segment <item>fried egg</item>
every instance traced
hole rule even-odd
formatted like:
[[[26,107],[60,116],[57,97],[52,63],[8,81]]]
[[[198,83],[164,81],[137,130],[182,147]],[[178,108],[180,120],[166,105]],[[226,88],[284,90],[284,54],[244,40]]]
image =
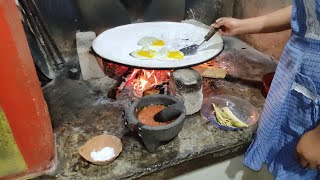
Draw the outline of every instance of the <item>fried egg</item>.
[[[142,49],[134,51],[135,52],[130,53],[131,56],[139,59],[152,59],[156,57],[157,53],[158,52],[147,47],[143,47]]]
[[[165,47],[161,49],[157,54],[156,58],[162,60],[179,60],[183,58],[184,58],[184,54],[181,51],[175,50],[170,49],[166,47]]]
[[[161,47],[165,46],[165,42],[164,41],[154,37],[144,37],[138,41],[138,45],[143,46],[152,46]]]

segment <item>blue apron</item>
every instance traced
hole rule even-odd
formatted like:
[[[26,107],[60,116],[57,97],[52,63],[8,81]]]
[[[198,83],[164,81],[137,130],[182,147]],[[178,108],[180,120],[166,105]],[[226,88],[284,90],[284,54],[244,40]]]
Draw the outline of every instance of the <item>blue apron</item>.
[[[305,180],[320,179],[319,171],[302,168],[298,162],[293,159],[293,157],[298,141],[303,134],[319,125],[320,79],[320,0],[293,0],[292,21],[291,20],[292,31],[292,35],[284,50],[279,63],[262,113],[261,114],[259,126],[256,137],[251,144],[245,155],[244,164],[254,170],[259,170],[263,164],[267,164],[270,172],[274,175],[276,179]]]

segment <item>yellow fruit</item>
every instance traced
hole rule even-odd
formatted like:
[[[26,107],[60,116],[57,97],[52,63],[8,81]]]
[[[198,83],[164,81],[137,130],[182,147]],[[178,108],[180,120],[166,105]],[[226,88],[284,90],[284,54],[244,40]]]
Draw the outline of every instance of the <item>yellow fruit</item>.
[[[231,110],[227,107],[223,107],[222,110],[229,118],[231,120],[231,124],[236,127],[245,128],[249,126],[237,118]]]
[[[230,119],[224,117],[226,117],[226,114],[219,108],[213,103],[212,104],[214,108],[217,120],[221,125],[228,126],[232,126],[232,121],[231,123]]]

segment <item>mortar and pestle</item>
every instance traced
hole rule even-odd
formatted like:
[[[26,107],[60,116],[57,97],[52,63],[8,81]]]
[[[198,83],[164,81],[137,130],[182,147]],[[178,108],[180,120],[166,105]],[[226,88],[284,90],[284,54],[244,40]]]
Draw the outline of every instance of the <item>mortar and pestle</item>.
[[[154,153],[156,152],[158,146],[163,142],[168,142],[174,139],[182,129],[186,114],[186,109],[183,103],[179,100],[172,96],[166,95],[149,95],[151,96],[146,96],[136,101],[130,106],[126,109],[125,114],[125,123],[128,128],[132,131],[137,133],[141,138],[145,147],[149,152]],[[159,126],[152,126],[144,124],[138,120],[137,115],[142,109],[152,105],[163,105],[167,107],[154,115],[154,121],[161,123],[167,123]]]

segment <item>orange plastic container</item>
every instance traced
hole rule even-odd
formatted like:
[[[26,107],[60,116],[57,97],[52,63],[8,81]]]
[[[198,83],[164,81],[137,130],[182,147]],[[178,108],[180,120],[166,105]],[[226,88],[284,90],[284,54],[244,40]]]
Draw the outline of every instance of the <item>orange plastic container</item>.
[[[39,81],[37,77],[33,61],[22,25],[18,8],[13,0],[0,0],[0,34],[1,38],[0,49],[0,143],[0,179],[10,179],[24,176],[31,177],[42,173],[49,169],[53,166],[55,154],[54,147],[54,138],[47,106],[42,93]]]

